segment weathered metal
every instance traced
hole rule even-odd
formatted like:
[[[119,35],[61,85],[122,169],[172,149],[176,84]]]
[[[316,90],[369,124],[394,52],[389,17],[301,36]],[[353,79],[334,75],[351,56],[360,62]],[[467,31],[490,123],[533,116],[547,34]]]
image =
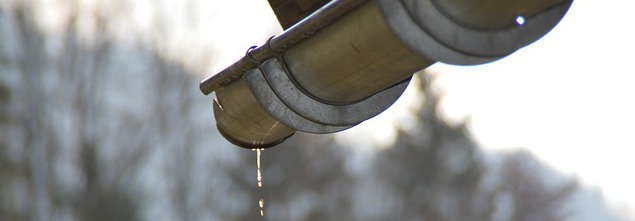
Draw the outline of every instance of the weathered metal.
[[[405,90],[409,82],[409,78],[387,89],[378,92],[363,100],[346,104],[335,105],[322,102],[310,96],[299,87],[298,84],[293,83],[292,74],[285,66],[285,63],[277,58],[272,58],[264,63],[260,67],[269,85],[281,101],[292,110],[308,120],[322,124],[337,126],[349,126],[358,124],[381,113],[395,102]]]
[[[217,99],[213,102],[214,114],[218,129],[225,138],[231,142],[239,146],[249,148],[266,148],[278,144],[295,132],[295,129],[285,125],[276,120],[257,102],[246,81],[241,79],[216,90]]]
[[[217,91],[217,101],[213,104],[218,128],[224,136],[234,144],[247,148],[266,148],[277,144],[294,132],[293,130],[318,134],[333,133],[347,129],[381,113],[396,101],[406,88],[409,82],[409,78],[392,87],[377,93],[365,100],[347,105],[334,105],[321,102],[309,97],[291,82],[288,70],[278,58],[271,58],[257,68],[249,70],[243,77],[222,88]]]
[[[345,104],[360,101],[409,77],[416,72],[434,63],[435,62],[421,56],[404,45],[388,26],[374,1],[368,1],[336,22],[307,39],[288,49],[283,55],[293,79],[310,95],[323,102],[337,104]]]
[[[205,95],[215,90],[218,102],[215,106],[215,114],[219,130],[231,141],[245,147],[268,147],[280,142],[297,130],[312,133],[330,133],[349,128],[380,113],[391,105],[404,90],[412,74],[436,62],[464,65],[482,64],[502,58],[542,37],[557,24],[569,8],[573,0],[521,0],[502,3],[498,0],[449,0],[445,2],[434,0],[353,0],[349,1],[333,1],[278,36],[270,39],[266,44],[249,51],[248,55],[220,73],[201,82],[201,89]],[[525,22],[521,24],[515,22],[520,15]],[[496,10],[495,4],[504,5],[504,9]]]
[[[260,105],[270,113],[271,117],[278,121],[295,129],[303,132],[321,134],[338,132],[349,128],[355,125],[355,124],[336,126],[338,125],[330,125],[312,121],[302,116],[294,111],[281,100],[268,82],[263,73],[260,69],[252,69],[245,74],[244,80],[246,80],[258,103]]]
[[[409,48],[421,55],[435,61],[460,65],[471,65],[487,63],[504,57],[525,46],[529,45],[543,36],[553,28],[560,21],[573,1],[571,0],[562,2],[547,8],[542,12],[526,18],[526,22],[522,25],[510,25],[495,29],[474,29],[455,22],[453,18],[447,17],[442,10],[436,7],[431,0],[376,0],[388,24],[401,40]],[[512,16],[503,20],[507,22],[514,22],[517,16]],[[481,14],[485,17],[499,17],[491,14]],[[498,0],[479,0],[483,3]]]

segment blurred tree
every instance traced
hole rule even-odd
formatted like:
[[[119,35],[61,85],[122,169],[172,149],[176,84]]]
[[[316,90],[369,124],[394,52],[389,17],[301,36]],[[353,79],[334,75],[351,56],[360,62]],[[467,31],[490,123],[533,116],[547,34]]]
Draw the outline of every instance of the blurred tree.
[[[421,217],[438,220],[563,220],[566,214],[564,210],[567,200],[578,187],[577,182],[571,178],[561,177],[553,177],[556,181],[546,182],[545,174],[548,169],[527,152],[522,151],[510,153],[502,157],[503,164],[495,167],[490,165],[482,152],[471,138],[464,125],[450,126],[437,115],[438,97],[431,88],[429,80],[424,76],[421,85],[425,99],[425,104],[419,114],[419,127],[412,131],[402,131],[395,146],[378,154],[374,168],[380,174],[378,182],[385,182],[387,187],[397,190],[398,198],[407,199],[392,216],[400,214],[407,220],[415,220]],[[556,186],[548,184],[555,182],[560,185]]]
[[[117,184],[104,184],[100,179],[104,174],[98,164],[100,152],[96,151],[100,146],[98,132],[97,117],[103,113],[99,106],[98,87],[104,63],[104,52],[108,45],[97,41],[92,48],[83,47],[77,36],[78,29],[76,14],[69,14],[67,28],[60,39],[44,35],[35,21],[34,12],[29,2],[18,2],[13,5],[3,5],[3,14],[6,16],[2,24],[2,41],[4,68],[3,75],[7,75],[4,80],[10,84],[10,91],[6,102],[8,121],[4,122],[9,132],[3,150],[12,153],[11,158],[1,161],[11,165],[6,167],[19,172],[17,176],[6,176],[8,184],[5,191],[13,192],[8,198],[13,200],[8,205],[9,211],[3,214],[11,214],[11,220],[48,220],[67,219],[74,216],[92,220],[132,220],[134,216],[135,206],[130,197],[120,192]],[[85,188],[68,189],[81,184],[67,182],[76,178],[59,169],[74,164],[67,161],[74,153],[81,153],[82,164],[77,168],[84,173]],[[60,48],[51,47],[58,43]]]
[[[146,211],[166,202],[176,210],[165,210],[163,219],[194,220],[207,219],[202,217],[204,204],[194,204],[193,196],[209,189],[190,190],[193,185],[190,165],[193,161],[203,167],[210,157],[193,157],[189,147],[207,148],[220,136],[207,134],[210,130],[209,117],[201,119],[193,109],[211,109],[195,86],[198,80],[177,63],[167,61],[155,51],[156,45],[126,44],[113,40],[114,32],[119,30],[112,24],[131,15],[129,11],[107,13],[81,1],[58,1],[47,4],[28,0],[24,1],[0,1],[0,165],[0,220],[128,220],[151,219]],[[106,2],[111,7],[132,9],[135,4],[123,1]],[[166,189],[145,191],[147,186],[159,185],[170,183]],[[140,173],[154,178],[151,184],[139,178]],[[148,173],[147,167],[166,167],[168,172],[159,169]],[[159,202],[147,199],[164,197]],[[45,22],[53,22],[52,26],[44,26]]]
[[[105,1],[0,1],[0,220],[259,220],[257,201],[263,195],[265,199],[265,215],[271,220],[567,220],[567,198],[579,189],[575,180],[552,172],[526,151],[497,154],[481,152],[463,126],[451,126],[437,115],[438,96],[430,88],[430,80],[420,81],[425,104],[419,111],[415,128],[400,131],[396,142],[392,147],[364,155],[339,144],[330,136],[298,134],[280,146],[264,151],[264,195],[256,186],[255,153],[228,145],[214,129],[209,97],[201,96],[196,86],[200,78],[192,70],[205,70],[184,66],[188,61],[210,57],[210,52],[175,53],[171,48],[196,48],[200,46],[178,37],[191,34],[190,40],[204,38],[178,28],[201,24],[193,28],[209,29],[205,22],[197,20],[201,14],[213,14],[209,8],[198,7],[208,0],[179,1],[165,0],[148,2],[119,0]],[[132,24],[140,17],[149,25],[140,28]]]

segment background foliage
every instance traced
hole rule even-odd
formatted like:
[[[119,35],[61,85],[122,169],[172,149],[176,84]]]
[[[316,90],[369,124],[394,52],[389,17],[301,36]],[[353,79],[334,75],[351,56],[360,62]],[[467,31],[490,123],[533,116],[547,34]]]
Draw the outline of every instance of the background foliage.
[[[142,12],[137,4],[124,1],[105,1],[88,4],[84,1],[43,2],[5,0],[0,3],[0,220],[258,220],[257,201],[261,194],[255,184],[255,155],[252,151],[232,147],[216,133],[211,112],[211,99],[200,94],[197,87],[203,68],[196,68],[214,58],[210,48],[184,53],[187,57],[174,57],[179,47],[168,44],[173,38],[169,19],[182,19],[183,24],[197,24],[197,1],[191,1],[181,14],[170,11],[170,4],[158,4],[153,8],[145,8],[161,18],[140,31],[125,23]],[[416,127],[400,131],[393,147],[361,153],[339,143],[332,137],[298,134],[284,144],[264,152],[265,197],[267,220],[568,220],[579,208],[570,202],[582,191],[574,178],[562,176],[547,167],[526,151],[496,153],[480,150],[464,126],[451,126],[437,115],[438,96],[430,88],[434,81],[427,73],[420,73],[420,95],[426,102],[417,112]],[[603,207],[593,208],[614,219]]]

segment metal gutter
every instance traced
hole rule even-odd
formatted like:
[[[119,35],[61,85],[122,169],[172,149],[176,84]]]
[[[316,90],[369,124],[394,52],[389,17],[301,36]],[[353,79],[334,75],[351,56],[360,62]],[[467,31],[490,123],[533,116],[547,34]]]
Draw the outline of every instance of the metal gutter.
[[[243,58],[219,73],[201,82],[200,89],[205,95],[215,91],[214,113],[218,129],[226,139],[239,146],[249,148],[267,148],[280,143],[297,131],[320,134],[331,133],[347,129],[375,116],[385,110],[396,101],[407,86],[412,75],[436,62],[460,65],[476,65],[494,61],[515,52],[541,38],[553,28],[567,12],[573,0],[445,0],[344,0],[335,0],[261,46],[251,48]],[[497,4],[505,4],[505,10],[497,10]],[[525,22],[517,23],[517,17],[522,17]],[[470,12],[477,9],[480,13]]]
[[[224,70],[200,82],[199,87],[203,94],[207,95],[219,88],[241,77],[249,70],[257,67],[258,63],[261,63],[275,55],[275,53],[280,53],[285,51],[304,39],[308,38],[320,30],[369,0],[348,0],[346,1],[331,1],[315,12],[288,29],[279,35],[271,38],[268,42],[263,45],[248,51],[248,54]]]

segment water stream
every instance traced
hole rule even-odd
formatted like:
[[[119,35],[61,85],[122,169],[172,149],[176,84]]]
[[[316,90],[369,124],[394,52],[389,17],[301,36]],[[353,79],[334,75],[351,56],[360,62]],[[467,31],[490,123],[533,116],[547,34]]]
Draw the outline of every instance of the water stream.
[[[258,202],[260,216],[264,218],[264,198],[263,183],[261,165],[261,159],[262,153],[264,150],[264,148],[254,148],[256,149],[252,149],[252,151],[255,151],[257,155],[257,183],[260,194],[259,194],[261,197]]]

